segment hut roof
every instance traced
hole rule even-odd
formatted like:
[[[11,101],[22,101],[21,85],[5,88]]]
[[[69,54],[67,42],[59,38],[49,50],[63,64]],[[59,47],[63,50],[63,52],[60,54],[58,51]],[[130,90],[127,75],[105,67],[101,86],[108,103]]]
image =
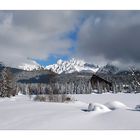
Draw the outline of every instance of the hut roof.
[[[96,79],[98,79],[105,82],[109,84],[113,84],[111,82],[97,75],[93,74],[91,78],[91,80]]]

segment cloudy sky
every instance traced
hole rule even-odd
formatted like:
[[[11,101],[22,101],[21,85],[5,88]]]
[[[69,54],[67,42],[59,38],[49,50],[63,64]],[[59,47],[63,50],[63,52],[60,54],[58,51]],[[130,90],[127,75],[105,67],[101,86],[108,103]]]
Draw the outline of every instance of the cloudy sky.
[[[80,59],[83,59],[89,62],[99,65],[103,65],[107,63],[112,63],[118,65],[122,67],[129,66],[133,65],[140,66],[140,11],[0,11],[0,61],[10,66],[17,67],[25,63],[32,64],[33,60],[43,65],[46,65],[54,63],[59,59],[67,60],[73,57]]]

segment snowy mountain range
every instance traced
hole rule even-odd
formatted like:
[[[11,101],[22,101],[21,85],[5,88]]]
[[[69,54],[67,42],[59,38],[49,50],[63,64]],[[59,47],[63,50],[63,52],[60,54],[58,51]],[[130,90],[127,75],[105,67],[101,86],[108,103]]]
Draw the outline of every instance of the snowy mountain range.
[[[50,65],[45,67],[45,69],[47,69],[59,74],[64,73],[80,72],[83,71],[90,72],[94,72],[94,73],[98,71],[99,68],[93,64],[89,64],[82,60],[78,60],[73,58],[74,59],[72,59],[68,61],[64,61],[60,59],[61,60],[58,60],[56,64]]]
[[[99,68],[99,71],[98,69],[97,73],[102,74],[115,74],[120,71],[119,68],[111,64],[108,64],[104,66]]]
[[[42,66],[37,63],[38,62],[32,61],[32,63],[30,64],[24,63],[18,67],[21,69],[29,71],[35,70],[39,70]]]
[[[64,61],[60,59],[58,60],[56,64],[49,65],[45,67],[40,65],[36,62],[34,60],[32,64],[23,64],[18,68],[29,71],[42,69],[46,70],[50,70],[56,73],[60,74],[65,73],[65,74],[69,73],[78,72],[88,72],[97,73],[95,72],[102,74],[114,74],[118,72],[119,70],[118,68],[113,65],[109,64],[106,65],[102,67],[95,66],[94,64],[90,64],[84,61],[85,60],[81,60],[73,58],[70,60]]]

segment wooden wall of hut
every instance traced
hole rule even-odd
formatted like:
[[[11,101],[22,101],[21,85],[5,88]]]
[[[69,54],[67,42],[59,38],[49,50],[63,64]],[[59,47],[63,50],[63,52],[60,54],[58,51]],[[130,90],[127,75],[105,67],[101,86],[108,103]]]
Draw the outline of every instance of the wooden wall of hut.
[[[91,79],[91,85],[93,90],[97,90],[98,93],[108,92],[112,90],[112,83],[96,75],[93,75]]]

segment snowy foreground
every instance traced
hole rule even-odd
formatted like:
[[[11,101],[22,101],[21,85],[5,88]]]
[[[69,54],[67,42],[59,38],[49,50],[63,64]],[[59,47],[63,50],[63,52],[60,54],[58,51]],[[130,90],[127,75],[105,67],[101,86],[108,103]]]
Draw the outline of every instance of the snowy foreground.
[[[104,94],[98,95],[99,94],[83,95],[74,95],[74,99],[78,100],[70,103],[57,103],[37,102],[30,100],[28,96],[24,95],[19,95],[15,97],[10,98],[0,99],[0,129],[40,129],[53,130],[51,129],[59,130],[57,129],[66,130],[64,129],[71,130],[76,129],[80,130],[82,129],[87,130],[91,129],[92,130],[99,130],[126,129],[124,130],[130,129],[135,130],[140,128],[140,111],[135,109],[135,106],[140,104],[140,94],[112,94],[106,93],[108,94]],[[87,111],[89,103],[92,103],[92,107],[94,107],[93,111],[89,112],[88,109]]]

